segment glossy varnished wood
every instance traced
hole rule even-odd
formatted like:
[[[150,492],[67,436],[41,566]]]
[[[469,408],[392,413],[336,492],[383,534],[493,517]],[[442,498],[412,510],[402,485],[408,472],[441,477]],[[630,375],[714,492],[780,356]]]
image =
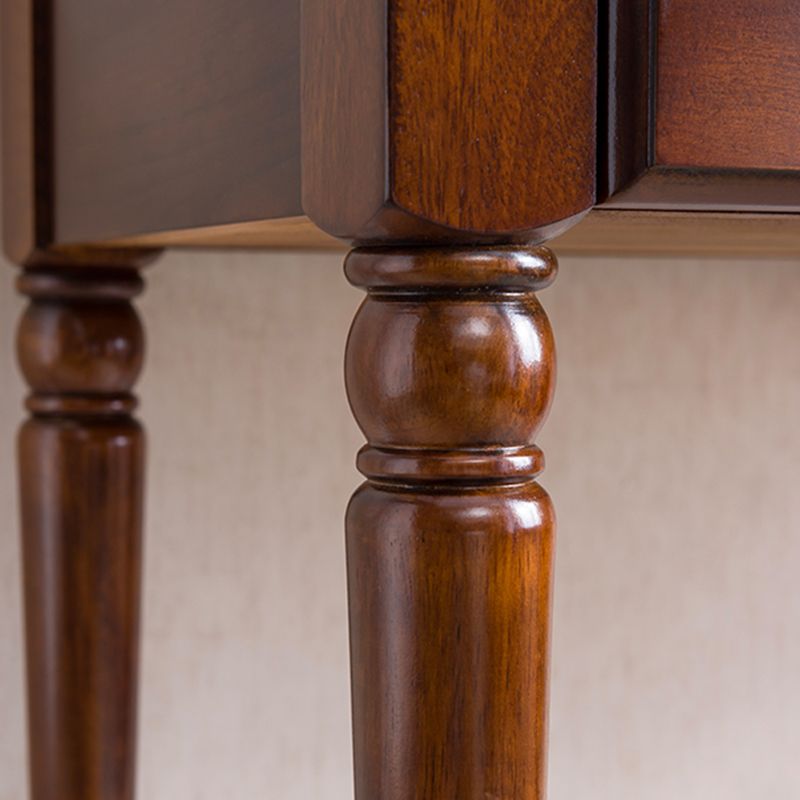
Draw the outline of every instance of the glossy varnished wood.
[[[345,375],[350,406],[368,442],[356,462],[368,481],[356,492],[346,513],[356,799],[361,800],[430,800],[434,798],[543,800],[545,784],[547,685],[553,510],[545,491],[534,481],[544,461],[533,440],[550,404],[554,343],[547,319],[533,293],[554,278],[556,261],[548,250],[508,247],[510,241],[538,242],[573,225],[594,204],[596,165],[597,4],[572,2],[376,2],[310,0],[304,5],[302,39],[303,206],[314,223],[330,234],[361,244],[346,258],[346,276],[368,292],[347,339]]]
[[[3,249],[9,260],[19,265],[34,266],[69,266],[73,264],[108,266],[142,261],[141,249],[124,246],[105,247],[95,242],[90,247],[59,241],[56,229],[56,166],[55,143],[56,86],[54,60],[54,32],[60,20],[50,0],[1,0],[0,5],[0,33],[2,37],[2,63],[0,67],[2,82],[2,131]]]
[[[533,292],[547,285],[555,275],[555,260],[548,250],[413,249],[356,249],[346,259],[347,278],[369,292],[353,323],[347,347],[345,375],[351,408],[368,442],[357,462],[368,480],[355,494],[346,513],[357,800],[397,800],[438,798],[541,800],[545,785],[548,652],[554,515],[548,496],[534,480],[544,461],[533,441],[550,405],[554,364],[553,337],[546,317]]]
[[[577,224],[550,242],[557,254],[647,254],[670,255],[790,257],[800,255],[800,216],[785,214],[658,212],[595,209]],[[229,248],[341,250],[347,248],[344,243],[326,234],[306,218],[294,218],[283,224],[272,222],[221,226],[198,230],[174,231],[154,235],[121,240],[120,245],[131,246],[199,248],[204,247]]]
[[[654,69],[654,30],[653,15],[655,8],[653,0],[609,0],[601,6],[600,48],[598,99],[601,112],[598,147],[600,158],[600,168],[598,172],[598,200],[605,199],[640,176],[649,166],[652,161],[650,119],[653,99],[651,76]]]
[[[724,13],[713,4],[684,0],[652,0],[648,3],[612,0],[606,30],[608,66],[603,98],[608,117],[601,199],[610,207],[635,209],[800,212],[800,63],[797,58],[797,42],[800,35],[800,8],[791,0],[734,0],[724,5]]]
[[[290,0],[265,3],[249,0],[160,3],[156,0],[134,3],[98,0],[2,0],[0,26],[3,38],[3,124],[4,236],[7,252],[14,263],[51,261],[54,250],[97,245],[109,238],[257,219],[289,217],[300,215],[299,60],[299,3]]]
[[[368,292],[347,342],[346,380],[351,406],[368,442],[356,460],[366,479],[347,510],[356,800],[542,800],[545,786],[548,651],[554,512],[537,480],[544,458],[534,441],[551,401],[554,369],[552,332],[534,293],[555,277],[555,259],[531,245],[565,232],[596,204],[599,165],[601,198],[611,207],[798,212],[796,4],[733,0],[723,20],[709,3],[553,0],[281,0],[103,2],[99,0],[3,0],[5,242],[12,259],[28,268],[19,286],[32,300],[19,329],[20,366],[32,389],[20,442],[33,800],[131,800],[133,790],[136,674],[144,445],[131,392],[142,362],[143,333],[130,301],[141,287],[128,246],[231,242],[226,233],[298,236],[292,220],[361,245],[347,259],[347,277]],[[651,221],[637,241],[657,235],[668,250],[676,237]],[[712,234],[735,248],[738,221]],[[612,248],[637,250],[612,231],[603,235]]]
[[[58,242],[91,242],[119,235],[258,218],[286,217],[300,213],[299,108],[299,3],[295,0],[197,0],[121,2],[117,0],[60,0],[57,6],[54,66],[59,82],[54,104],[58,123],[54,147],[55,173],[55,229]]]
[[[31,800],[130,800],[133,796],[144,458],[144,432],[131,415],[137,402],[131,392],[143,361],[143,330],[130,300],[143,288],[136,270],[60,270],[56,272],[28,271],[19,278],[19,289],[32,299],[19,326],[18,349],[20,368],[31,389],[26,405],[32,415],[19,432],[19,455],[26,620]]]
[[[553,524],[551,503],[541,487],[535,484],[513,487],[433,491],[429,488],[394,493],[366,486],[353,497],[348,514],[348,572],[350,585],[357,798],[388,800],[456,797],[472,800],[494,797],[527,800],[544,798],[550,580]]]
[[[51,157],[52,95],[50,60],[50,33],[52,28],[49,4],[32,0],[1,0],[0,35],[2,39],[2,62],[0,66],[0,77],[2,89],[2,131],[3,233],[4,249],[9,258],[17,264],[31,261],[35,253],[53,240],[52,220],[52,161]]]
[[[726,0],[723,13],[712,4],[686,0],[662,0],[658,4],[658,71],[655,90],[655,133],[654,156],[657,163],[723,169],[800,170],[800,60],[797,47],[800,40],[800,6],[793,0]]]
[[[798,212],[795,132],[797,12],[793,3],[735,0],[720,21],[708,3],[619,0],[601,5],[599,48],[594,44],[595,4],[538,0],[533,3],[434,3],[312,0],[263,3],[252,0],[157,3],[2,0],[4,193],[5,247],[15,263],[40,263],[77,246],[82,252],[60,263],[88,263],[99,245],[204,244],[224,231],[245,231],[255,246],[306,246],[291,221],[304,217],[346,239],[424,241],[540,239],[558,232],[558,219],[593,194],[593,137],[602,142],[598,196],[614,209]],[[600,117],[595,118],[594,72],[599,70]],[[301,172],[305,177],[305,206],[301,201]],[[306,138],[301,165],[301,126]]]
[[[303,208],[316,224],[335,236],[362,241],[495,241],[543,238],[586,210],[595,199],[596,4],[545,0],[504,3],[482,0],[418,2],[411,0],[347,0],[341,3],[307,0],[303,12],[302,126],[303,130]]]

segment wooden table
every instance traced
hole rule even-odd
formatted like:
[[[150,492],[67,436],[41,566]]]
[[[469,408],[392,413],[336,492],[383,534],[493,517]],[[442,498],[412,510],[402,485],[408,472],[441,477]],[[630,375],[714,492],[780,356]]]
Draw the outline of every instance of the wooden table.
[[[18,361],[31,390],[19,442],[25,591],[32,798],[36,800],[131,800],[133,789],[145,440],[132,391],[143,362],[143,330],[132,301],[143,288],[140,270],[166,246],[331,247],[351,244],[344,272],[366,294],[347,344],[346,377],[350,405],[367,441],[357,460],[366,480],[349,504],[347,530],[356,798],[365,800],[540,800],[545,784],[547,682],[554,510],[536,479],[544,459],[534,442],[553,392],[554,337],[535,293],[556,278],[556,260],[546,241],[563,251],[800,254],[800,2],[791,0],[433,0],[60,0],[2,0],[4,229],[5,252],[22,268],[18,288],[31,299],[19,326]]]

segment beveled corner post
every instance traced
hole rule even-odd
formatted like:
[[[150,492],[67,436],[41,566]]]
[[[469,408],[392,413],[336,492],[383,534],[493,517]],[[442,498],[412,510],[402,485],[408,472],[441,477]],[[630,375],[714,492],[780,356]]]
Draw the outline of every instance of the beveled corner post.
[[[346,384],[351,407],[368,443],[358,455],[358,468],[367,478],[347,508],[347,537],[356,799],[361,800],[542,800],[545,794],[548,662],[554,515],[549,497],[535,480],[544,460],[533,440],[548,411],[553,388],[554,350],[550,325],[534,293],[555,278],[555,258],[541,243],[574,223],[595,203],[597,3],[584,0],[304,0],[302,17],[302,150],[304,211],[322,229],[357,245],[346,259],[346,277],[368,293],[353,323],[346,351]]]
[[[130,800],[133,796],[144,459],[144,433],[132,415],[137,402],[132,390],[143,363],[143,328],[131,301],[144,287],[138,270],[154,255],[148,251],[58,245],[54,193],[53,6],[45,0],[2,0],[3,238],[5,254],[22,268],[17,288],[31,299],[18,328],[17,347],[20,369],[31,390],[25,405],[31,416],[20,429],[18,449],[27,657],[30,780],[31,800]]]

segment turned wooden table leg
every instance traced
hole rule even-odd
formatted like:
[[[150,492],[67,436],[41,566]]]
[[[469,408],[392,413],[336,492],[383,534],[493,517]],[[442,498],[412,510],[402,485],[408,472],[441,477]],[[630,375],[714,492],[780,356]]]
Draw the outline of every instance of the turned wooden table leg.
[[[133,795],[144,450],[143,430],[131,415],[137,403],[131,392],[143,359],[143,331],[130,300],[143,288],[136,270],[82,271],[27,271],[20,276],[18,288],[32,299],[20,322],[18,342],[19,363],[31,390],[26,404],[32,416],[20,429],[19,448],[26,621],[31,789],[33,800],[130,800]]]
[[[399,0],[304,0],[301,17],[302,204],[306,215],[326,232],[358,246],[347,258],[346,276],[368,294],[353,324],[347,348],[346,382],[353,413],[368,441],[357,462],[367,480],[349,504],[347,526],[356,800],[543,800],[545,785],[547,680],[553,513],[547,494],[535,481],[543,459],[533,440],[549,406],[553,382],[553,344],[549,324],[533,293],[555,277],[555,260],[548,250],[532,246],[554,238],[577,222],[596,202],[597,60],[598,2]]]
[[[532,291],[547,285],[555,275],[556,261],[547,249],[357,249],[349,255],[345,270],[351,282],[367,290],[368,296],[355,318],[347,347],[346,378],[351,407],[369,443],[358,456],[358,467],[368,479],[351,500],[347,516],[356,800],[541,800],[545,787],[548,652],[554,515],[549,497],[534,479],[542,467],[542,454],[532,441],[546,414],[553,389],[554,349],[549,323]]]

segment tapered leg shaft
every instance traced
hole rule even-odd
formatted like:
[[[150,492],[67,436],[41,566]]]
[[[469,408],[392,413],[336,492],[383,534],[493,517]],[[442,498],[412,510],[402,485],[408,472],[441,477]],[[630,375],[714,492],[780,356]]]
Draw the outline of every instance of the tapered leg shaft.
[[[32,298],[20,325],[18,348],[21,368],[32,389],[27,404],[32,416],[20,429],[19,450],[26,621],[31,790],[32,800],[131,800],[133,794],[144,455],[144,431],[130,415],[136,403],[130,391],[142,365],[143,332],[130,300],[142,287],[134,270],[68,272],[26,272],[20,278],[20,289]]]
[[[548,653],[554,518],[550,499],[534,479],[542,466],[542,454],[532,442],[551,401],[554,354],[551,329],[533,291],[548,284],[556,272],[553,256],[544,249],[420,250],[354,250],[345,265],[349,279],[369,292],[353,324],[347,350],[346,375],[350,403],[369,444],[359,453],[358,466],[368,479],[351,500],[347,516],[347,533],[356,800],[542,800],[545,786]]]

